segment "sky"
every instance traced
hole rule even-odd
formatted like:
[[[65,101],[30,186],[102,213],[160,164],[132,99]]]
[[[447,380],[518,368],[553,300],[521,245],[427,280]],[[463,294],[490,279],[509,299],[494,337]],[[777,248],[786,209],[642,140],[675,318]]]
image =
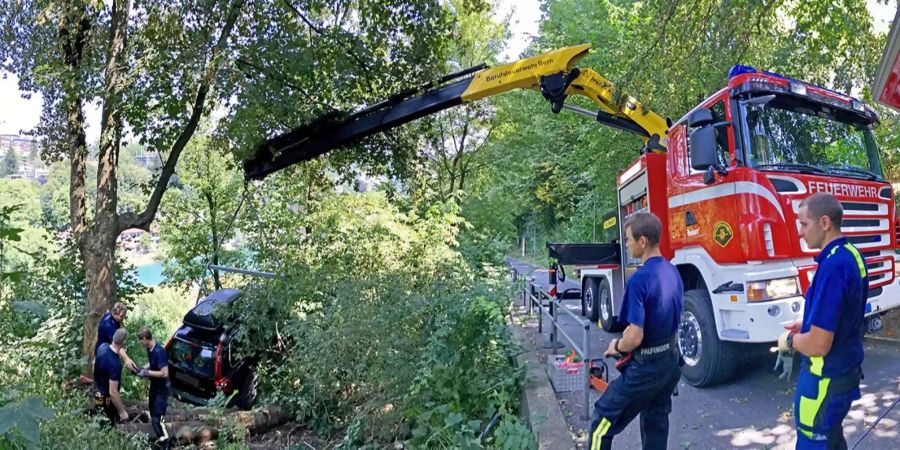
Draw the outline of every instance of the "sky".
[[[0,79],[0,134],[15,134],[32,129],[38,122],[41,111],[41,97],[35,94],[29,99],[22,98],[17,85],[17,79],[13,74],[3,73]],[[539,0],[494,0],[501,18],[511,13],[510,20],[510,30],[511,34],[503,59],[508,62],[517,59],[537,32],[541,13]],[[887,32],[893,20],[898,0],[872,0],[867,0],[869,11],[875,19],[876,31]],[[98,104],[85,107],[86,119],[88,126],[86,131],[88,142],[93,142],[99,139],[100,128],[99,123],[100,114]]]

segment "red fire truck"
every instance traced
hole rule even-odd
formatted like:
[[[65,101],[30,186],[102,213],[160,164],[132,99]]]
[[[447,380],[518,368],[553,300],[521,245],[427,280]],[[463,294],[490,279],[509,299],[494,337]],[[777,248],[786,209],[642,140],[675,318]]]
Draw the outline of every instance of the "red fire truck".
[[[694,386],[709,386],[731,376],[745,344],[773,342],[784,329],[783,324],[802,318],[803,294],[815,272],[814,254],[798,234],[798,203],[814,192],[827,192],[836,196],[844,206],[843,232],[865,257],[870,277],[867,327],[880,328],[879,316],[900,303],[897,269],[898,225],[891,188],[884,178],[872,130],[879,122],[873,110],[854,98],[770,72],[738,65],[729,72],[727,85],[672,124],[645,108],[634,98],[615,95],[612,84],[593,70],[574,68],[573,63],[588,52],[589,44],[565,48],[494,68],[476,67],[401,94],[351,114],[333,113],[261,144],[254,157],[244,163],[247,179],[261,178],[288,165],[307,160],[361,138],[453,106],[519,88],[539,90],[555,112],[565,109],[589,116],[603,124],[636,134],[644,143],[640,156],[617,177],[617,209],[602,222],[610,242],[582,246],[570,245],[584,256],[579,267],[585,313],[609,332],[621,329],[616,319],[626,280],[639,266],[624,248],[620,224],[633,212],[651,211],[663,221],[662,253],[681,271],[685,289],[685,308],[679,331],[680,347],[685,359],[684,379]],[[600,109],[594,112],[564,101],[575,94],[588,98]]]

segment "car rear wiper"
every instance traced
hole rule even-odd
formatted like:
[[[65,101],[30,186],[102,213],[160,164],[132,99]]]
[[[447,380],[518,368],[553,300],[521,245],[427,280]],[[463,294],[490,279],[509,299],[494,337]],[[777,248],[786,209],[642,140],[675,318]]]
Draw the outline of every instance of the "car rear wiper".
[[[829,167],[828,170],[830,172],[848,172],[853,174],[865,176],[869,180],[878,180],[882,178],[874,173],[868,170],[858,167],[846,165],[839,167]]]
[[[756,165],[755,168],[762,170],[781,170],[794,171],[802,173],[819,174],[827,174],[828,172],[821,168],[813,165],[799,163],[777,162],[776,163]]]

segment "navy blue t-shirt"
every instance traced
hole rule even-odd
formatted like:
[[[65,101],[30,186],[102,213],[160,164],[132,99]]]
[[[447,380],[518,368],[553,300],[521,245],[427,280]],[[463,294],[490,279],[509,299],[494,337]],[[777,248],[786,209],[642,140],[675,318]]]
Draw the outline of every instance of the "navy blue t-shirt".
[[[651,257],[630,278],[627,283],[619,320],[643,328],[644,336],[641,346],[644,347],[662,344],[676,333],[683,309],[683,285],[677,269],[663,257]]]
[[[167,366],[167,355],[165,349],[157,342],[153,349],[148,350],[148,357],[149,369],[153,371],[158,371]],[[167,379],[151,377],[150,379],[150,392],[156,394],[167,393]]]
[[[119,357],[111,348],[109,344],[103,343],[97,349],[94,368],[94,380],[96,388],[105,396],[109,397],[109,381],[121,381],[122,367],[123,367]]]
[[[847,373],[860,366],[863,360],[862,331],[868,292],[868,277],[864,260],[856,248],[849,244],[846,236],[833,241],[826,246],[815,259],[818,264],[813,280],[806,293],[803,322],[801,329],[802,334],[808,332],[813,325],[835,334],[829,353],[823,358],[810,358],[802,355],[802,367],[815,375],[826,377],[836,377]]]
[[[101,318],[98,329],[98,337],[95,349],[95,354],[100,345],[104,343],[111,344],[114,335],[120,326],[112,317],[111,313],[108,310]]]

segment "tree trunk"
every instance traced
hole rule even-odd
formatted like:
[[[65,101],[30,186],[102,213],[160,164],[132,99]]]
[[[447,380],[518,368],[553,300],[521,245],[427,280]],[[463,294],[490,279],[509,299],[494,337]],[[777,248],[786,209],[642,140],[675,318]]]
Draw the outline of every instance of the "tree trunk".
[[[82,350],[86,361],[82,369],[82,375],[90,375],[93,371],[93,358],[99,321],[104,311],[116,302],[115,246],[119,231],[117,208],[117,169],[121,138],[122,121],[120,107],[124,84],[125,56],[127,41],[127,23],[130,7],[130,0],[115,0],[112,4],[110,33],[105,74],[100,145],[98,158],[97,193],[94,219],[83,246],[86,288],[85,319]]]
[[[87,259],[85,244],[86,210],[86,182],[85,178],[87,150],[82,107],[83,101],[81,65],[92,23],[86,3],[77,2],[69,4],[70,8],[66,10],[66,25],[59,29],[62,54],[71,82],[67,84],[63,97],[66,116],[66,136],[69,156],[71,165],[70,170],[69,200],[70,230],[83,260]],[[83,352],[86,360],[82,367],[82,374],[89,375],[92,371],[93,348],[96,338],[95,332],[89,339],[83,341]],[[100,316],[93,318],[86,300],[85,311],[85,320],[86,328],[91,322],[95,328]]]
[[[67,119],[69,154],[71,166],[70,171],[70,200],[69,211],[72,236],[81,236],[85,229],[86,223],[85,217],[86,209],[86,183],[85,178],[87,153],[86,140],[84,129],[84,118],[82,110],[81,97],[67,99]]]
[[[203,77],[200,82],[193,102],[191,115],[181,133],[173,144],[156,185],[145,210],[139,214],[131,213],[117,214],[117,171],[122,123],[120,113],[121,97],[126,81],[123,75],[127,69],[126,53],[127,23],[130,6],[130,0],[114,0],[111,18],[111,28],[104,85],[101,139],[97,180],[97,201],[94,223],[82,238],[86,280],[86,312],[82,349],[85,363],[82,367],[82,374],[91,375],[93,368],[93,360],[97,329],[101,314],[116,301],[115,258],[115,243],[118,236],[124,229],[137,228],[148,230],[155,216],[181,153],[194,134],[203,115],[206,98],[214,82],[229,37],[244,5],[244,0],[234,0],[216,44],[213,48]]]

